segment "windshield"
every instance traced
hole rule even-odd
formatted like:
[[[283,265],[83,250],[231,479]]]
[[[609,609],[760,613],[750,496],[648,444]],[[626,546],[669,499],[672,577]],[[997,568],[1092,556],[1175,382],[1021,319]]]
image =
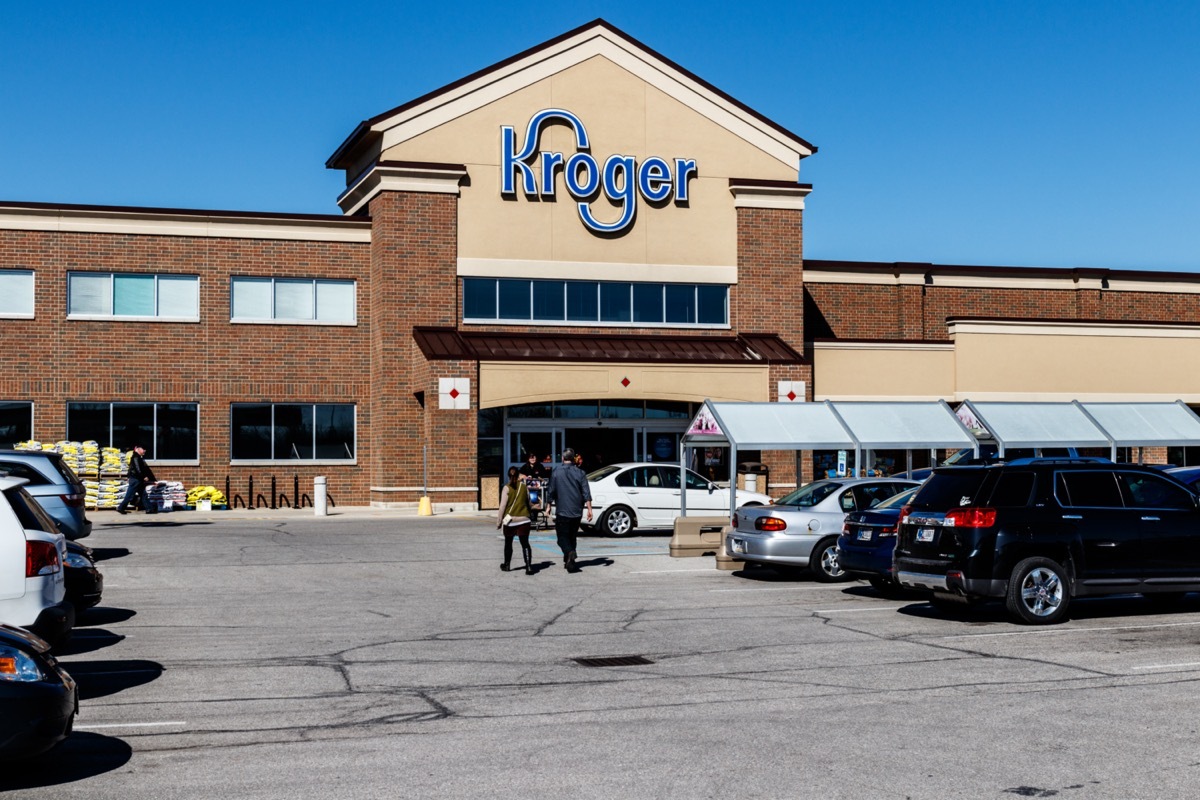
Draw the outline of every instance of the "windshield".
[[[824,481],[817,481],[800,488],[786,495],[774,504],[778,505],[805,507],[811,507],[816,505],[841,487],[840,483]]]

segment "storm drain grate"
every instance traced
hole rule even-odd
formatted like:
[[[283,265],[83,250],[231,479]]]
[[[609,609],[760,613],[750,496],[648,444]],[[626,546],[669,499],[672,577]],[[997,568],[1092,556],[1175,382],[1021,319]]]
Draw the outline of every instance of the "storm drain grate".
[[[614,667],[625,666],[646,665],[656,663],[651,660],[641,655],[631,655],[627,656],[593,657],[574,658],[574,661],[583,666],[588,667]]]

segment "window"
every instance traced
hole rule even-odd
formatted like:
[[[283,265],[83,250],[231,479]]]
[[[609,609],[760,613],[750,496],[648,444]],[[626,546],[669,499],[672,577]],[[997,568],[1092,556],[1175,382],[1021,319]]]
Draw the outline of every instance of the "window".
[[[0,402],[0,448],[11,449],[16,443],[32,439],[33,423],[33,404],[29,402]]]
[[[356,283],[352,280],[298,279],[235,277],[231,279],[231,322],[272,322],[328,324],[356,324]]]
[[[67,438],[74,441],[94,440],[102,447],[111,446],[126,452],[138,443],[146,448],[148,459],[160,461],[196,461],[199,457],[198,405],[194,403],[152,403],[75,402],[67,404]]]
[[[186,275],[79,272],[69,272],[68,277],[68,316],[79,318],[126,318],[186,321],[199,321],[199,277]]]
[[[0,317],[17,318],[32,318],[34,314],[34,272],[26,270],[0,270]]]
[[[1023,507],[1028,505],[1035,485],[1035,475],[1031,472],[1005,472],[1000,475],[993,490],[989,505],[999,507]]]
[[[1058,472],[1056,487],[1057,500],[1064,506],[1077,507],[1124,508],[1124,503],[1113,472],[1106,471]]]
[[[503,322],[618,325],[659,327],[666,326],[728,326],[728,286],[718,285],[468,278],[463,278],[463,319],[469,322]]]
[[[1195,504],[1191,496],[1182,488],[1155,475],[1134,473],[1118,473],[1118,479],[1124,486],[1128,505],[1135,508],[1152,509],[1195,509]]]
[[[234,461],[254,460],[353,461],[356,453],[355,430],[355,404],[265,404],[233,404],[231,408],[231,456]]]

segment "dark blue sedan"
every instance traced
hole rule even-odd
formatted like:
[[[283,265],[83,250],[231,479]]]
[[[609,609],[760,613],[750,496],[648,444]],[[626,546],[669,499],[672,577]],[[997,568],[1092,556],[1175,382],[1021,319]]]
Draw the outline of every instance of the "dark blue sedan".
[[[896,540],[896,527],[901,509],[911,498],[919,487],[914,487],[889,498],[873,508],[848,514],[845,520],[842,533],[837,540],[838,561],[841,568],[857,577],[865,577],[878,591],[889,594],[901,591],[892,576],[892,558]]]

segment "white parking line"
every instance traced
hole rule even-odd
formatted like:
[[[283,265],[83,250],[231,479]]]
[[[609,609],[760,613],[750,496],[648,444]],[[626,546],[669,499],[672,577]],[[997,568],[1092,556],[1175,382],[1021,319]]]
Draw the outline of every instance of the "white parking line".
[[[169,727],[182,727],[188,724],[184,721],[165,721],[161,722],[131,723],[96,724],[86,725],[75,724],[74,730],[93,730],[119,728]]]
[[[940,638],[973,638],[1049,634],[1088,633],[1093,632],[1121,630],[1131,630],[1189,626],[1198,626],[1200,622],[1183,622],[1179,623],[1168,623],[1145,625],[1113,626],[1107,627],[1086,627],[1045,629],[996,633],[960,634],[945,636]]]
[[[784,591],[794,592],[826,590],[826,587],[808,586],[795,586],[793,587],[775,587],[753,588],[721,589],[710,589],[709,592],[724,592],[728,593],[735,592],[761,592]]]
[[[628,574],[664,574],[687,573],[692,573],[707,572],[715,574],[720,574],[720,570],[710,567],[702,569],[683,569],[661,570],[639,571],[633,571]]]
[[[878,611],[894,611],[905,606],[877,606],[873,607],[836,609],[814,611],[813,613],[821,614],[840,613],[852,613]]]
[[[1184,663],[1135,666],[1130,669],[1137,670],[1164,669],[1192,667],[1200,667],[1200,662],[1188,662]]]

